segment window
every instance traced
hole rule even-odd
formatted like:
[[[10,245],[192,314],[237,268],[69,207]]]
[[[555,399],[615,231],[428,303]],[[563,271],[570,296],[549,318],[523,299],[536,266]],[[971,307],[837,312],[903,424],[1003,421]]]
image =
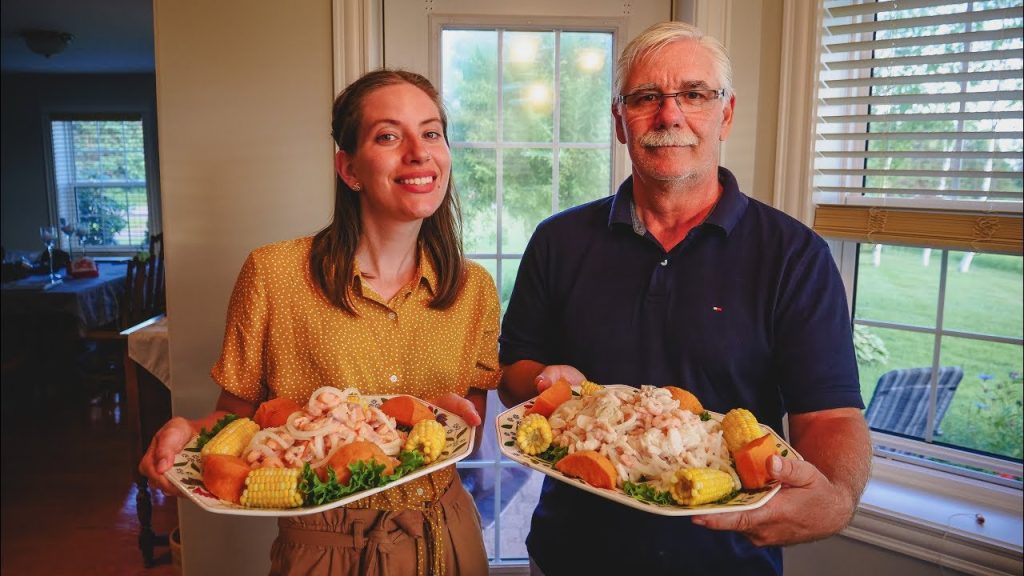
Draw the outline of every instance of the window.
[[[441,35],[443,96],[451,117],[450,136],[453,159],[453,173],[463,204],[466,253],[487,267],[497,280],[503,307],[507,303],[522,253],[537,223],[557,211],[608,195],[611,190],[612,132],[609,108],[611,99],[612,34],[607,32],[545,31],[494,29],[445,29]]]
[[[1022,0],[919,2],[825,0],[819,79],[817,136],[814,171],[815,229],[824,236],[841,240],[841,265],[853,287],[853,315],[862,389],[879,454],[1017,486],[1021,485],[1024,324],[1021,226],[1024,81],[1022,77]]]
[[[133,252],[147,245],[151,230],[150,192],[143,120],[140,115],[105,118],[73,117],[51,117],[50,121],[56,217],[61,223],[77,227],[81,248],[107,252]]]
[[[611,77],[614,36],[611,31],[446,27],[440,32],[441,88],[450,116],[449,134],[453,160],[453,176],[462,201],[466,255],[487,267],[497,281],[503,309],[509,299],[522,253],[537,223],[553,213],[612,193]],[[525,539],[543,475],[500,457],[493,427],[485,426],[481,430],[485,435],[480,453],[458,464],[463,482],[473,495],[483,519],[485,541],[494,565],[526,559]],[[493,422],[502,404],[492,392],[484,422]]]

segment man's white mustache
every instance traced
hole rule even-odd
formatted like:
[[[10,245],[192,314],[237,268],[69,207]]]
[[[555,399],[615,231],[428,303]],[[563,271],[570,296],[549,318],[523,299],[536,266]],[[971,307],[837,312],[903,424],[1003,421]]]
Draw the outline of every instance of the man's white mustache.
[[[644,147],[688,146],[696,146],[699,142],[698,138],[693,134],[674,130],[656,130],[644,134],[639,140],[640,145]]]

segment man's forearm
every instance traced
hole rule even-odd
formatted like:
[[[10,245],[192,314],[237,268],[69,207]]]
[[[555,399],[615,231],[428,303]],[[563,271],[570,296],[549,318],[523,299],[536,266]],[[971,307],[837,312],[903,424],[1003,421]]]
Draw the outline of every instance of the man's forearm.
[[[804,414],[791,414],[789,420],[791,437],[794,448],[809,462],[815,465],[832,484],[843,491],[849,499],[851,511],[856,507],[870,474],[872,449],[869,431],[860,410],[853,408],[844,408]]]

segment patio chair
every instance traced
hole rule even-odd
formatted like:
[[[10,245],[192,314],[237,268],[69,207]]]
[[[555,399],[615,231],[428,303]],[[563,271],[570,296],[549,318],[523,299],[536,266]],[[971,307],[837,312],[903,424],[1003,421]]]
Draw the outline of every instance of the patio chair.
[[[920,438],[924,438],[927,424],[932,372],[931,367],[892,370],[881,376],[865,413],[865,418],[872,429]],[[941,435],[940,424],[950,404],[954,394],[963,376],[963,369],[957,365],[939,368],[934,434]]]

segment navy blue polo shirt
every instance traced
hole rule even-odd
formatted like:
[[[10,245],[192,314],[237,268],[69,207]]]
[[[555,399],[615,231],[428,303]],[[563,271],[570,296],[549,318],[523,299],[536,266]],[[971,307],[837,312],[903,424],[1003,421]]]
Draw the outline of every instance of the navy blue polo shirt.
[[[734,407],[747,407],[763,422],[781,433],[782,415],[842,407],[863,408],[844,286],[826,243],[810,229],[788,215],[744,195],[729,170],[718,169],[723,194],[707,218],[669,251],[665,251],[637,218],[632,199],[632,178],[626,180],[615,195],[568,210],[541,222],[527,246],[502,326],[499,358],[504,365],[528,358],[544,364],[568,364],[580,369],[590,380],[604,384],[676,386],[692,391],[709,411],[725,412]],[[781,574],[781,549],[755,547],[741,534],[712,531],[692,524],[687,518],[660,516],[624,507],[547,477],[527,541],[528,550],[547,576],[566,574]]]

